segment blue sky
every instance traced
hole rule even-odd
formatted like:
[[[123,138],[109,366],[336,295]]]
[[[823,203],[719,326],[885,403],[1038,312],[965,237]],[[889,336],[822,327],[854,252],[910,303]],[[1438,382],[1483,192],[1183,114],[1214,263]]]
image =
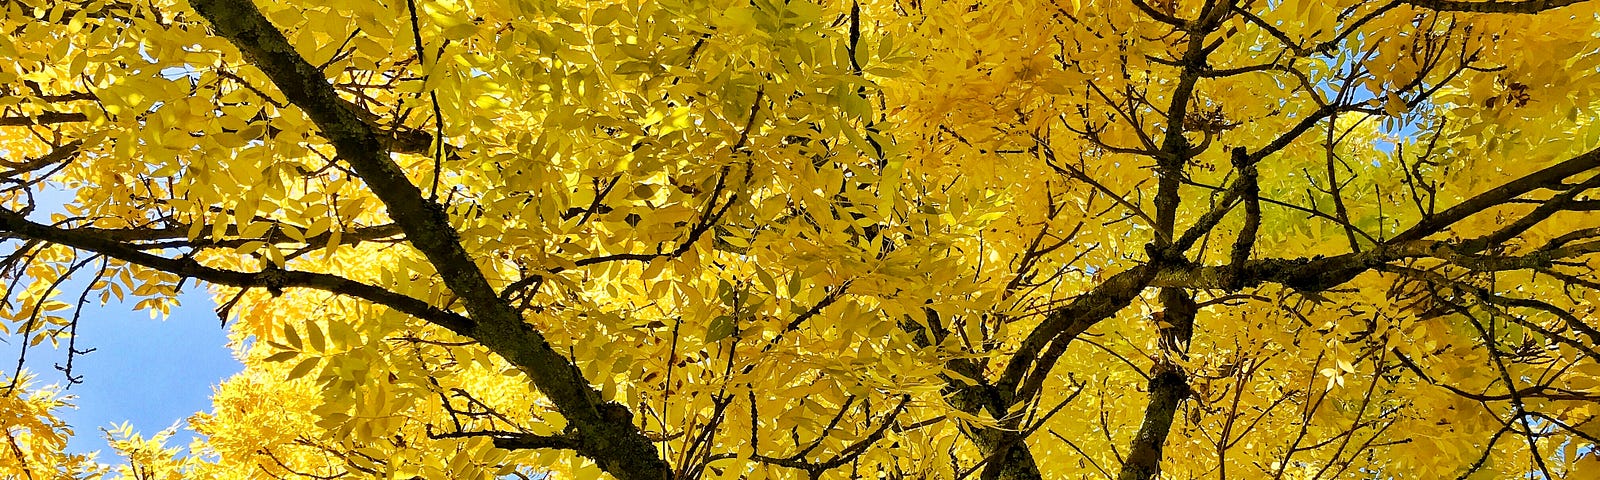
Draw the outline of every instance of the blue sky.
[[[148,312],[132,310],[133,302],[113,302],[101,307],[96,301],[98,294],[92,294],[79,319],[77,349],[96,349],[91,353],[74,358],[73,375],[82,377],[82,383],[72,385],[64,392],[73,396],[77,408],[60,411],[60,417],[74,428],[76,435],[69,441],[68,450],[73,452],[106,451],[102,430],[127,421],[141,434],[150,435],[167,428],[197,412],[209,411],[212,387],[243,368],[227,346],[226,330],[214,312],[215,305],[205,287],[190,281],[179,299],[180,303],[165,320],[151,319]],[[67,361],[65,341],[59,350],[52,350],[47,342],[29,349],[25,368],[34,374],[34,388],[52,384],[67,386],[66,377],[54,367]],[[30,217],[41,221],[73,198],[61,185],[50,183],[36,193],[40,208]],[[12,373],[22,343],[17,335],[0,335],[0,366],[7,375]],[[90,266],[62,285],[59,300],[72,303],[93,273]],[[187,446],[195,434],[181,426],[168,446]],[[168,69],[161,74],[170,80],[186,76],[198,77],[192,68]],[[99,460],[107,464],[118,461],[105,452]],[[0,144],[0,155],[10,153]]]
[[[180,297],[181,304],[167,320],[152,320],[147,312],[131,310],[132,303],[113,302],[102,307],[92,300],[82,313],[78,330],[78,349],[95,348],[94,352],[74,359],[74,375],[83,375],[82,383],[71,386],[67,393],[75,396],[76,409],[61,411],[61,418],[75,428],[76,435],[67,447],[75,453],[106,449],[100,429],[127,421],[140,433],[151,435],[197,412],[209,410],[212,387],[243,368],[226,346],[226,334],[212,310],[215,305],[206,291],[191,284]],[[27,368],[36,375],[35,386],[67,383],[62,373],[53,367],[66,361],[66,349],[52,350],[47,342],[29,350]],[[1,358],[8,359],[7,370],[12,369],[20,343],[15,337],[6,337],[0,346]],[[186,446],[194,433],[181,428],[170,446]],[[74,295],[91,274],[63,288]],[[99,459],[103,462],[114,462],[107,451]]]
[[[210,396],[215,385],[244,368],[227,347],[227,334],[214,311],[216,305],[203,286],[189,280],[179,298],[180,303],[165,320],[152,319],[147,311],[133,311],[134,297],[101,306],[93,293],[80,316],[77,349],[97,349],[74,359],[73,374],[82,377],[82,382],[67,389],[77,408],[60,411],[60,417],[74,428],[76,434],[68,443],[69,452],[106,450],[101,430],[126,421],[146,437],[167,428],[197,412],[210,411]],[[59,350],[51,349],[48,342],[29,349],[25,368],[34,374],[34,388],[52,384],[67,386],[65,375],[54,367],[67,361],[65,338]],[[39,208],[30,218],[42,220],[72,198],[61,187],[52,185],[37,193]],[[0,336],[0,367],[6,375],[12,374],[22,341],[15,335]],[[60,287],[59,300],[73,304],[85,284],[94,276],[92,264]],[[187,446],[194,433],[181,427],[168,446]],[[108,451],[99,458],[101,462],[114,463]]]

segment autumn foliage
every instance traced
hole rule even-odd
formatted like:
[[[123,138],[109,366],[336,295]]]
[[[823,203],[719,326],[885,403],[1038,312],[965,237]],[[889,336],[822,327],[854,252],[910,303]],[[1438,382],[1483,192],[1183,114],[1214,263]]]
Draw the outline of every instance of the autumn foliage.
[[[1594,478],[1600,474],[1600,312],[1600,4],[1570,0],[1171,0],[920,1],[916,0],[342,0],[333,2],[0,0],[0,327],[66,363],[88,348],[72,339],[84,306],[121,299],[165,315],[182,285],[208,287],[246,370],[217,387],[213,408],[188,420],[202,437],[182,456],[161,435],[112,430],[104,456],[64,453],[64,438],[96,426],[64,426],[59,382],[96,381],[70,372],[7,372],[0,402],[0,475],[9,478],[599,478],[639,479],[918,478]]]

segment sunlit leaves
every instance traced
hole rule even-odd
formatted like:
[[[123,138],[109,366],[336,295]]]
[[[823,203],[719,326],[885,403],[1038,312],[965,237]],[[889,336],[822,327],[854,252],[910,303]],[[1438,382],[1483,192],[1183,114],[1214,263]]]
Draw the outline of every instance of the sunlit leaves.
[[[1358,471],[1398,477],[1456,477],[1490,449],[1480,473],[1526,474],[1530,451],[1507,439],[1483,445],[1516,412],[1538,412],[1589,430],[1597,373],[1581,332],[1597,300],[1580,254],[1538,267],[1485,271],[1486,256],[1557,252],[1564,236],[1600,226],[1589,207],[1560,212],[1481,251],[1375,260],[1337,285],[1311,287],[1279,278],[1236,287],[1217,280],[1243,231],[1254,231],[1247,258],[1299,262],[1378,251],[1398,234],[1466,199],[1595,147],[1593,6],[1530,17],[1445,13],[1385,2],[1299,2],[1209,10],[1200,2],[1038,2],[636,1],[600,2],[417,0],[414,20],[407,2],[266,3],[258,5],[378,138],[398,169],[444,210],[461,246],[507,302],[608,402],[617,402],[673,466],[712,478],[797,476],[794,464],[860,454],[824,476],[961,476],[987,457],[975,436],[1022,430],[1046,478],[1109,474],[1134,436],[1155,368],[1181,368],[1191,388],[1167,442],[1169,476],[1329,476]],[[0,193],[6,207],[63,228],[111,230],[143,252],[266,279],[250,287],[213,290],[247,371],[218,388],[214,411],[193,419],[213,463],[176,459],[161,440],[118,430],[111,445],[164,475],[503,477],[511,473],[601,476],[595,463],[561,449],[497,450],[484,435],[564,435],[570,426],[511,363],[473,341],[370,302],[269,281],[283,271],[335,274],[460,315],[467,307],[394,224],[390,213],[306,117],[265,75],[182,4],[8,4],[4,8],[0,106],[4,160],[39,158],[76,141],[83,152],[57,170],[5,171],[8,179],[47,181]],[[1203,305],[1192,340],[1164,346],[1158,332],[1175,326],[1151,293],[1085,323],[1070,347],[1053,352],[1037,395],[987,409],[963,403],[962,390],[987,387],[1049,316],[1121,273],[1155,263],[1154,189],[1165,178],[1179,178],[1178,230],[1227,202],[1242,173],[1229,151],[1258,152],[1260,219],[1228,213],[1190,249],[1169,277]],[[28,344],[64,340],[80,295],[164,314],[188,278],[53,246],[30,246],[16,257],[0,327],[29,333]],[[1505,228],[1567,184],[1555,183],[1424,236],[1453,242]],[[1578,462],[1583,436],[1551,436],[1531,443]],[[1509,410],[1508,382],[1547,379],[1564,390],[1533,392]],[[108,269],[85,289],[57,285],[104,260]],[[50,425],[47,408],[8,419],[6,425]],[[1209,11],[1222,12],[1215,25],[1171,26]],[[1201,39],[1205,61],[1179,61]],[[1181,158],[1178,173],[1157,171],[1167,158]]]

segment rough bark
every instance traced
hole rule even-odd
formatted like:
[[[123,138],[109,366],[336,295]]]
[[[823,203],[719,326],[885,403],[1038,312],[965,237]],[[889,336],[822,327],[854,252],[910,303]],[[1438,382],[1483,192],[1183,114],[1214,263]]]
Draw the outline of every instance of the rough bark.
[[[1036,460],[1032,455],[1021,432],[993,429],[987,429],[976,435],[974,439],[981,451],[988,452],[992,456],[984,466],[980,476],[981,480],[1036,480],[1043,479]]]
[[[305,112],[335,148],[340,160],[348,164],[387,208],[409,243],[426,257],[451,291],[461,298],[472,322],[464,333],[519,368],[541,393],[545,394],[569,422],[569,434],[578,453],[595,461],[602,469],[620,479],[667,479],[670,471],[646,437],[631,423],[631,413],[623,406],[604,401],[571,361],[552,348],[542,334],[527,324],[513,307],[501,299],[462,244],[443,207],[427,199],[390,157],[383,138],[363,120],[352,105],[338,96],[322,72],[298,55],[284,36],[247,0],[193,0],[192,5],[256,67],[262,69],[289,101]]]
[[[1181,402],[1190,395],[1187,374],[1171,357],[1158,359],[1152,370],[1152,377],[1148,384],[1149,397],[1141,426],[1132,443],[1129,455],[1118,475],[1118,480],[1144,480],[1155,478],[1159,473],[1165,442]],[[1187,345],[1192,339],[1197,308],[1191,293],[1178,288],[1162,288],[1159,298],[1163,306],[1162,319],[1169,326],[1161,329],[1163,354],[1181,358],[1186,356]]]

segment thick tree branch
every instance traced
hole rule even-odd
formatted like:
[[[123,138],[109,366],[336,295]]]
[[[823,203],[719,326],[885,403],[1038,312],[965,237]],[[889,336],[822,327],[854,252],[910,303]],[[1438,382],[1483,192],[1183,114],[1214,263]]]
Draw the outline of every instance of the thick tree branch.
[[[1253,250],[1261,219],[1259,188],[1257,179],[1258,173],[1256,167],[1243,148],[1235,148],[1231,153],[1234,166],[1239,173],[1245,212],[1244,224],[1237,236],[1230,252],[1230,263],[1238,268],[1248,261]]]
[[[1415,258],[1435,258],[1478,271],[1502,271],[1547,268],[1557,260],[1578,257],[1600,252],[1600,242],[1578,243],[1557,248],[1540,250],[1523,255],[1482,255],[1477,238],[1464,241],[1390,241],[1363,252],[1316,258],[1280,258],[1237,261],[1221,266],[1173,265],[1135,267],[1112,276],[1094,289],[1052,313],[1023,341],[996,385],[1019,400],[1034,392],[1017,390],[1030,368],[1048,368],[1054,359],[1040,353],[1052,342],[1073,337],[1114,313],[1148,287],[1235,290],[1267,283],[1276,283],[1303,291],[1322,291],[1346,282],[1360,274],[1391,262]]]
[[[572,361],[555,350],[540,332],[529,326],[509,303],[499,297],[471,255],[464,249],[444,207],[429,201],[390,157],[382,137],[334,89],[322,72],[299,55],[289,41],[247,0],[192,0],[193,7],[212,24],[217,33],[239,48],[247,60],[266,74],[290,102],[302,109],[333,145],[340,159],[350,165],[386,207],[413,247],[422,253],[434,267],[447,287],[461,299],[474,322],[466,334],[519,368],[552,401],[578,436],[577,452],[596,461],[602,469],[621,479],[667,479],[669,470],[647,438],[633,425],[627,407],[604,401]]]
[[[224,233],[228,238],[214,240],[207,236],[192,240],[188,238],[189,226],[180,225],[175,227],[130,228],[114,229],[91,227],[73,228],[76,232],[122,242],[129,242],[129,246],[143,250],[186,247],[199,248],[235,248],[252,241],[270,241],[274,243],[304,245],[314,248],[325,247],[332,237],[332,232],[326,232],[296,241],[283,232],[281,226],[275,226],[258,238],[240,238],[237,226],[229,225]],[[353,243],[394,237],[402,233],[397,225],[387,224],[377,226],[357,227],[342,233],[340,243],[346,245]],[[200,229],[205,232],[210,232],[212,228],[208,225]]]
[[[19,237],[61,245],[101,254],[135,265],[233,287],[279,289],[295,287],[310,288],[363,299],[386,306],[461,334],[469,333],[471,321],[457,314],[431,305],[426,302],[381,288],[334,275],[310,272],[275,269],[252,273],[227,270],[204,266],[189,258],[168,258],[145,252],[137,246],[100,235],[95,231],[55,228],[30,221],[15,212],[0,209],[0,232]]]
[[[48,125],[67,123],[85,122],[89,119],[85,114],[76,112],[44,112],[34,115],[0,117],[0,126],[25,126]]]
[[[1507,183],[1466,200],[1442,212],[1426,218],[1393,238],[1390,242],[1399,243],[1422,239],[1429,235],[1442,232],[1447,227],[1472,215],[1496,206],[1504,204],[1521,195],[1538,189],[1559,187],[1565,178],[1600,167],[1600,147]]]
[[[1156,269],[1189,263],[1184,254],[1188,247],[1185,238],[1176,238],[1175,224],[1181,198],[1178,191],[1186,174],[1184,170],[1189,160],[1199,152],[1188,143],[1183,126],[1197,82],[1209,68],[1206,40],[1222,21],[1235,11],[1236,0],[1206,0],[1198,19],[1184,28],[1188,44],[1180,64],[1182,68],[1167,114],[1167,135],[1162,145],[1163,156],[1156,165],[1160,179],[1155,201],[1157,242],[1146,247],[1151,256],[1150,266]],[[1177,360],[1186,356],[1186,347],[1193,333],[1196,308],[1192,293],[1180,288],[1163,287],[1159,296],[1165,320],[1160,326],[1162,358],[1158,362],[1160,369],[1153,377],[1143,423],[1131,447],[1130,452],[1119,474],[1120,480],[1144,480],[1158,475],[1163,449],[1178,403],[1190,395],[1186,376]],[[1241,188],[1231,188],[1221,204],[1189,228],[1184,237],[1193,242],[1197,232],[1210,231],[1243,192]],[[1237,181],[1235,187],[1242,187],[1251,182]]]
[[[1046,346],[1054,342],[1068,342],[1098,322],[1113,315],[1131,302],[1155,279],[1160,269],[1147,265],[1132,268],[1111,276],[1091,291],[1076,298],[1066,306],[1051,312],[1023,341],[1006,366],[1001,376],[994,385],[1006,396],[1007,405],[1023,397],[1019,387],[1030,369],[1042,369],[1048,371],[1058,358],[1041,355]]]
[[[0,159],[0,167],[6,167],[8,171],[0,172],[0,179],[7,179],[66,161],[78,155],[84,141],[80,139],[55,147],[48,153],[35,158],[31,158],[16,162]]]

